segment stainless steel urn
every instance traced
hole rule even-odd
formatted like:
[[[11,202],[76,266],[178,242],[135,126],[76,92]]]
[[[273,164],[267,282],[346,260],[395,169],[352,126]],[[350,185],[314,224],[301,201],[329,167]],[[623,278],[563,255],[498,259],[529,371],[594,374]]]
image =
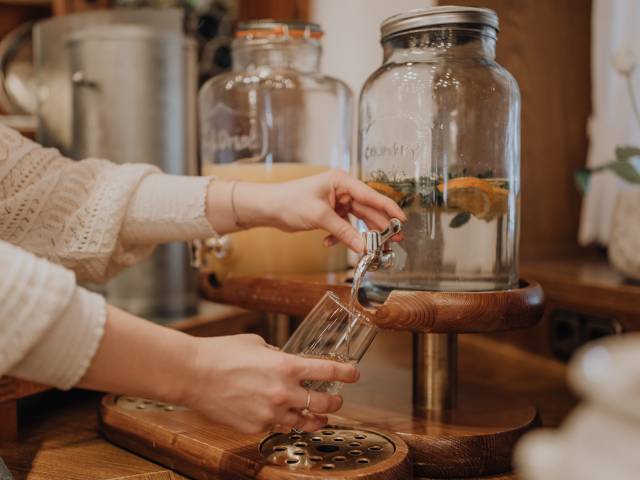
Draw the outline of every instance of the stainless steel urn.
[[[68,43],[72,88],[72,157],[77,158],[96,157],[108,159],[118,163],[144,162],[156,164],[167,174],[197,174],[196,117],[197,63],[195,43],[179,33],[137,25],[110,25],[91,27],[72,35]],[[194,273],[189,266],[187,244],[160,245],[150,258],[120,274],[106,285],[106,295],[110,302],[136,314],[160,321],[194,314],[198,308]]]

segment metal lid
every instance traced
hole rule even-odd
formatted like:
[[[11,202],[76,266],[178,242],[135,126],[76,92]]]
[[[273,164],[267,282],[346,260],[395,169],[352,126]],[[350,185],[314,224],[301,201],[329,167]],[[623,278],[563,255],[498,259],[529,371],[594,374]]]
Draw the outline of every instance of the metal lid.
[[[453,6],[440,6],[428,8],[415,9],[392,16],[383,21],[381,25],[381,37],[383,41],[391,36],[408,31],[417,30],[426,27],[453,24],[482,24],[493,28],[499,31],[499,23],[497,14],[492,10],[484,8]]]
[[[299,38],[303,38],[320,39],[323,35],[322,28],[318,24],[306,22],[294,21],[281,21],[270,19],[261,19],[257,20],[245,21],[239,23],[236,33],[236,37],[241,38],[261,38],[285,36]]]

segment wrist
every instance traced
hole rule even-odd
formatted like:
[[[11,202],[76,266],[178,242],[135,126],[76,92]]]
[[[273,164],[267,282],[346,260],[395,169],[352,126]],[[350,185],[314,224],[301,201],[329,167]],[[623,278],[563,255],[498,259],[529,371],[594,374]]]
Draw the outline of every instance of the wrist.
[[[276,220],[273,212],[277,211],[275,199],[277,195],[277,189],[271,184],[256,183],[241,181],[214,180],[210,183],[207,191],[206,206],[207,218],[213,230],[220,234],[227,234],[243,229],[273,225]]]
[[[171,341],[172,350],[177,353],[177,358],[174,359],[175,363],[166,382],[164,382],[164,386],[159,386],[157,394],[157,398],[176,405],[188,406],[193,404],[192,399],[194,395],[200,388],[201,381],[202,376],[198,361],[199,339],[181,332],[173,331],[174,337]]]
[[[276,225],[278,216],[274,213],[279,211],[276,200],[277,196],[277,188],[275,184],[244,182],[239,181],[236,185],[234,195],[234,214],[239,223],[245,228],[272,226]]]

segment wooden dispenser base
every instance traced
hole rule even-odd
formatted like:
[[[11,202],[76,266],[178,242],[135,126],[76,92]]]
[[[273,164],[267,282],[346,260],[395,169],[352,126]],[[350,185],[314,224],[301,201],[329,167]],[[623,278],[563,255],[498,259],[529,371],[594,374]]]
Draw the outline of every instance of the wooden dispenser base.
[[[438,412],[416,412],[412,415],[400,414],[387,409],[377,409],[346,404],[342,413],[361,424],[394,432],[408,444],[413,462],[415,475],[430,478],[446,478],[477,477],[511,471],[511,454],[516,443],[523,434],[540,424],[536,408],[527,400],[509,393],[487,388],[479,385],[462,385],[459,389],[458,403],[455,408]]]
[[[344,425],[344,420],[336,416],[331,420],[337,422],[317,432],[299,434],[241,434],[227,427],[212,423],[197,413],[178,407],[136,398],[110,395],[103,398],[100,414],[101,429],[107,438],[117,444],[196,479],[203,480],[213,479],[316,480],[324,478],[370,480],[405,480],[413,476],[407,444],[394,434],[363,426],[354,428]]]
[[[539,423],[537,411],[527,400],[502,392],[477,386],[457,386],[456,334],[504,331],[533,326],[542,318],[544,298],[540,284],[522,279],[515,289],[502,291],[461,292],[419,291],[392,291],[382,305],[370,310],[370,318],[382,328],[414,331],[414,412],[398,412],[346,404],[343,411],[350,421],[395,432],[409,444],[417,475],[438,478],[474,477],[505,472],[511,469],[511,455],[515,444],[521,435]],[[230,275],[221,286],[204,271],[200,280],[201,293],[208,299],[261,311],[300,316],[306,315],[326,291],[330,290],[343,297],[349,296],[348,274],[267,276],[255,277]]]

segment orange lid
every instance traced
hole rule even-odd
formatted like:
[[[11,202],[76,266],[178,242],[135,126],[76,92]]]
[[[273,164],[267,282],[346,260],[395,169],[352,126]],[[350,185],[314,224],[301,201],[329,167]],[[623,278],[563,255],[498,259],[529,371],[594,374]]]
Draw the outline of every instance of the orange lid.
[[[318,24],[305,22],[287,21],[279,21],[267,19],[261,20],[253,20],[240,23],[235,34],[235,38],[265,38],[276,37],[307,38],[317,40],[322,38],[323,32]]]

